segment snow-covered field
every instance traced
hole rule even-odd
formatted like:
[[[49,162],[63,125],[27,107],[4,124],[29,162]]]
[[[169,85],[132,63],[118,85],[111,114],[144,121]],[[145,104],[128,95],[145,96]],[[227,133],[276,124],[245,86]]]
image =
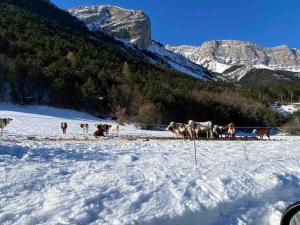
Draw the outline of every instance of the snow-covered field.
[[[150,225],[279,225],[281,213],[287,205],[300,199],[300,137],[274,136],[275,141],[257,141],[253,142],[233,141],[196,141],[198,162],[198,166],[194,166],[193,143],[187,140],[127,140],[118,138],[104,139],[97,141],[29,141],[23,135],[60,136],[59,124],[63,121],[69,122],[68,136],[81,136],[81,132],[77,125],[81,122],[87,122],[91,125],[102,122],[89,115],[72,111],[45,107],[24,107],[7,104],[0,104],[0,117],[8,116],[14,119],[7,128],[0,144],[0,224],[84,224],[119,225],[135,224]],[[135,134],[169,136],[169,132],[153,132],[141,131],[129,126],[121,127],[121,134]]]
[[[276,106],[278,105],[273,105],[272,108],[281,115],[285,117],[289,116],[289,115],[294,113],[300,110],[298,106],[294,104],[286,104],[288,105],[284,105]]]

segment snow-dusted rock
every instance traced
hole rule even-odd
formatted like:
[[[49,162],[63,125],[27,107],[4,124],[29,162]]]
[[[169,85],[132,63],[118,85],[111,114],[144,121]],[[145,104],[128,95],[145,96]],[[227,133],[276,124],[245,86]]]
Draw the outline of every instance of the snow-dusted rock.
[[[97,31],[101,31],[119,40],[126,41],[142,48],[145,48],[151,45],[151,25],[149,17],[142,11],[138,10],[130,10],[121,8],[114,6],[104,5],[106,6],[85,6],[72,8],[68,10],[71,14],[77,17],[81,20],[92,30]]]
[[[225,79],[218,74],[214,73],[191,61],[184,56],[165,49],[165,47],[157,42],[151,40],[151,25],[149,17],[145,15],[142,11],[124,9],[114,6],[83,6],[81,7],[72,8],[68,10],[71,14],[77,17],[84,22],[92,31],[101,31],[111,36],[120,41],[124,42],[131,49],[144,56],[145,52],[150,53],[145,56],[148,60],[155,64],[162,65],[194,77],[205,80],[212,80]]]
[[[224,80],[226,79],[222,76],[216,73],[212,73],[212,72],[202,67],[202,66],[192,62],[184,56],[180,54],[167,50],[164,46],[154,41],[153,41],[151,46],[148,47],[147,50],[148,51],[155,55],[162,62],[163,62],[169,67],[176,70],[194,77],[197,78],[205,80]]]
[[[300,72],[300,51],[295,49],[290,48],[287,46],[282,46],[271,48],[265,48],[253,43],[241,41],[229,40],[221,40],[219,41],[211,41],[205,42],[199,47],[185,45],[176,47],[166,46],[167,49],[176,53],[182,54],[193,62],[203,66],[215,72],[222,73],[232,66],[243,66],[243,68],[231,75],[231,78],[238,79],[242,76],[241,71],[247,72],[252,68],[260,68],[276,70],[283,70],[287,71]]]

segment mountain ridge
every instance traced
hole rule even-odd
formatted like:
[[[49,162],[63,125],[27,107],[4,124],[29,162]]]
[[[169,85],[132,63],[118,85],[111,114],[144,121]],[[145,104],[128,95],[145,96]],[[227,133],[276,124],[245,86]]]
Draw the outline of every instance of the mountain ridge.
[[[199,46],[195,46],[183,45],[175,47],[166,44],[167,49],[176,53],[181,54],[197,64],[201,65],[215,72],[222,73],[233,66],[242,66],[243,72],[239,68],[227,78],[234,80],[239,80],[252,68],[260,69],[260,68],[272,70],[277,70],[288,71],[297,73],[300,72],[300,51],[297,49],[288,47],[287,45],[282,45],[269,48],[263,47],[255,43],[237,40],[215,40],[204,42]]]
[[[294,48],[291,48],[286,45],[282,45],[269,48],[266,48],[258,44],[246,41],[234,40],[215,40],[204,42],[199,46],[182,45],[175,47],[168,45],[156,45],[157,42],[152,40],[151,31],[151,19],[141,10],[132,10],[110,5],[95,5],[91,6],[87,6],[73,7],[67,11],[84,22],[91,31],[100,31],[105,33],[126,44],[136,46],[138,49],[152,53],[158,58],[161,63],[166,65],[171,68],[197,78],[207,80],[221,80],[229,82],[239,82],[243,77],[248,75],[254,68],[257,73],[265,73],[261,70],[282,71],[286,71],[296,73],[300,73],[300,51]],[[274,80],[277,76],[274,72]],[[142,40],[140,43],[135,40]],[[149,59],[155,63],[155,60]],[[137,24],[141,25],[141,27],[136,25]]]
[[[85,23],[88,28],[93,31],[100,31],[112,36],[118,40],[131,43],[142,48],[145,48],[151,45],[152,40],[151,37],[151,25],[150,18],[141,10],[132,10],[110,5],[94,5],[90,6],[85,6],[73,7],[67,10],[69,13]]]
[[[216,73],[211,72],[207,69],[191,61],[180,54],[174,53],[164,48],[164,46],[153,40],[151,34],[151,19],[141,10],[137,10],[125,9],[117,6],[107,5],[95,5],[91,6],[86,6],[74,7],[66,10],[71,14],[84,22],[91,31],[102,32],[126,44],[130,48],[146,53],[150,61],[156,64],[160,64],[196,78],[206,80],[225,80],[225,78]]]

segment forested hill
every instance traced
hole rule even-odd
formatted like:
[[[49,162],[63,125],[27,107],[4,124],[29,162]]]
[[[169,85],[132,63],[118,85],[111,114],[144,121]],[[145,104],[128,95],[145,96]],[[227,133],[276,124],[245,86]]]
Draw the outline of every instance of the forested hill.
[[[257,89],[257,86],[243,88],[229,84],[218,82],[201,81],[169,69],[151,63],[127,48],[120,43],[100,33],[92,33],[78,19],[59,9],[49,1],[39,0],[0,0],[0,59],[1,93],[2,98],[7,98],[8,93],[13,102],[46,104],[74,108],[97,113],[115,114],[119,119],[152,123],[165,123],[171,120],[178,121],[185,121],[189,119],[200,120],[212,120],[216,123],[234,122],[241,125],[249,125],[266,123],[275,125],[281,121],[276,114],[265,108],[265,104],[276,97],[272,88]],[[280,91],[287,91],[285,87],[281,87]]]
[[[84,24],[76,19],[68,13],[62,10],[58,10],[58,8],[48,0],[1,0],[1,3],[6,3],[17,6],[26,10],[30,11],[30,12],[46,18],[51,19],[51,21],[63,26],[66,28],[71,28],[75,30],[84,31],[88,31],[88,30]]]

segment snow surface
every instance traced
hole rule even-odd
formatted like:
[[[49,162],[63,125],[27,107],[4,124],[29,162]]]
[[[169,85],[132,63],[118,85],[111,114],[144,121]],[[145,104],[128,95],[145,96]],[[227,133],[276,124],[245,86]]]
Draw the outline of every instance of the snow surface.
[[[281,115],[285,117],[289,116],[289,115],[294,113],[300,110],[299,106],[298,106],[294,104],[288,104],[286,105],[282,105],[278,106],[276,105],[272,105],[273,110],[274,110],[280,114]]]
[[[222,63],[216,61],[212,59],[205,59],[198,65],[201,65],[206,68],[210,70],[221,74],[222,73],[226,70],[232,66],[230,65],[229,65]]]
[[[204,76],[207,75],[202,67],[192,62],[183,56],[179,54],[169,51],[163,46],[161,46],[157,43],[153,41],[151,46],[148,47],[147,50],[153,53],[164,61],[167,62],[170,67],[176,70],[186,74],[200,79],[206,80],[208,79]]]
[[[0,224],[82,224],[125,225],[129,224],[162,225],[279,225],[281,214],[288,204],[300,199],[300,137],[274,136],[275,141],[258,141],[254,142],[232,141],[196,141],[198,162],[198,166],[194,166],[193,143],[187,140],[127,140],[119,138],[104,138],[97,141],[30,141],[23,137],[28,135],[51,136],[60,136],[59,123],[66,120],[69,124],[68,135],[82,136],[77,123],[86,122],[92,125],[102,121],[90,115],[69,110],[40,106],[25,107],[2,103],[0,107],[0,117],[10,117],[14,119],[7,128],[0,144]],[[155,131],[142,131],[130,126],[125,126],[120,128],[122,134],[142,134],[161,136],[170,136],[169,132]]]

